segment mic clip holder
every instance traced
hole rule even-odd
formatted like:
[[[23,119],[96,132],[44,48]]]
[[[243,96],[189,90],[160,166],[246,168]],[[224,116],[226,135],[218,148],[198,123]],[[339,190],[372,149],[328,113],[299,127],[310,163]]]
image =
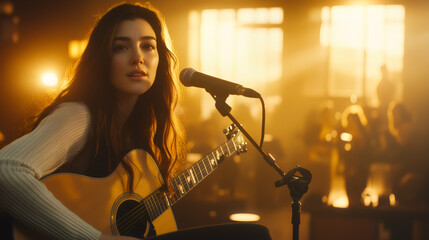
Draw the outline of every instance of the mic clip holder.
[[[311,180],[312,176],[311,172],[308,170],[298,165],[297,167],[289,171],[282,179],[275,182],[275,187],[280,187],[287,184],[290,190],[291,196],[294,201],[300,201],[301,197],[308,191],[308,186]],[[301,175],[296,175],[296,173],[298,173]]]

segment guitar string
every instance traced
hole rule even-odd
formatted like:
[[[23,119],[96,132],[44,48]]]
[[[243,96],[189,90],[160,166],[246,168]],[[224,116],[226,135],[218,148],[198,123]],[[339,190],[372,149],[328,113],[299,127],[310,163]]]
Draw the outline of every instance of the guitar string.
[[[135,224],[136,225],[140,222],[135,220],[144,215],[148,215],[149,211],[145,207],[145,199],[135,207],[128,212],[122,217],[117,221],[117,227],[118,229],[122,228],[125,223],[126,229],[123,229],[127,232],[130,231],[129,228],[133,229]],[[200,170],[201,171],[196,171],[197,179],[198,176],[202,179],[197,181],[198,183],[208,176],[213,170],[209,172],[204,162],[206,157],[209,161],[208,155],[202,159],[202,161],[198,161],[197,164]],[[163,213],[168,207],[168,204],[163,200],[162,201],[165,205],[165,207],[160,205],[159,199],[162,199],[162,197],[160,197],[153,199],[153,195],[159,194],[159,191],[158,191],[145,198],[148,199],[157,200],[154,203],[157,208],[158,213],[156,213],[156,217],[154,215],[154,219]],[[230,141],[222,145],[212,152],[213,153],[220,148],[224,156],[225,154],[223,150],[223,146],[225,145],[229,153],[227,156],[231,154],[229,147],[233,141]],[[202,162],[206,171],[206,175],[205,177],[199,165]],[[179,180],[184,175],[180,173],[178,176]],[[193,186],[187,188],[189,188],[186,192],[190,191],[195,185]],[[234,153],[235,151],[235,145],[233,144]],[[153,203],[151,205],[151,206],[153,210]],[[140,210],[145,209],[142,211]],[[150,214],[149,217],[150,219]]]
[[[120,223],[118,223],[118,228],[122,228],[122,224],[123,226],[125,223],[126,228],[124,229],[124,233],[128,233],[130,231],[137,225],[138,225],[139,221],[136,221],[136,217],[138,219],[142,214],[145,215],[147,214],[148,210],[145,208],[143,208],[143,210],[141,214],[139,214],[144,206],[144,202],[147,202],[152,209],[155,210],[153,207],[154,204],[151,202],[153,202],[152,195],[148,200],[150,201],[144,201],[138,205],[142,206],[137,209],[139,210],[135,209],[130,211],[131,215],[129,213],[126,215],[129,215],[124,223],[124,221],[123,221]],[[164,212],[164,211],[166,208],[162,210],[161,213]],[[161,214],[156,213],[157,215],[156,217],[160,215]],[[180,180],[180,175],[178,179]]]
[[[152,206],[157,205],[158,208],[160,196],[159,195],[159,191],[156,192],[156,193],[149,196],[135,207],[135,208],[131,210],[120,219],[118,220],[117,227],[119,229],[123,228],[124,224],[126,228],[122,230],[126,233],[129,232],[129,231],[135,227],[133,226],[138,224],[138,222],[134,220],[138,218],[142,215],[148,215],[149,212],[149,216],[150,218],[150,213],[145,206],[146,202],[152,210],[157,211],[160,209],[156,209]],[[155,212],[156,217],[158,216],[168,208],[166,207],[165,206],[163,210],[162,207],[160,213]],[[158,195],[158,197],[154,199],[154,195]],[[164,205],[168,205],[164,202],[163,201]]]
[[[124,224],[126,228],[121,230],[121,232],[126,233],[127,233],[133,229],[135,225],[138,225],[138,221],[136,221],[141,215],[145,215],[149,213],[148,212],[147,208],[144,208],[145,204],[145,202],[149,204],[149,208],[154,209],[153,206],[152,201],[149,200],[153,200],[153,195],[150,195],[133,209],[129,211],[126,215],[119,220],[118,219],[117,228],[120,229],[124,227]],[[168,207],[164,207],[161,212],[162,213]],[[155,213],[159,216],[161,214]],[[157,200],[160,198],[159,197],[155,199]],[[167,205],[164,201],[163,204]],[[156,194],[159,194],[158,190]],[[125,216],[128,219],[124,219]],[[159,201],[156,202],[158,202],[159,205]]]

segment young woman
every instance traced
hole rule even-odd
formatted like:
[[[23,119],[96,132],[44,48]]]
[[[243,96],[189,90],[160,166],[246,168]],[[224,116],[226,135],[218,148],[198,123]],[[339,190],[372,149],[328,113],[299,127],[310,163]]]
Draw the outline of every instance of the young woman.
[[[134,239],[130,237],[112,236],[103,234],[64,206],[39,180],[53,173],[70,172],[96,177],[106,177],[120,165],[125,169],[128,177],[128,188],[132,191],[134,175],[129,162],[122,160],[125,154],[132,149],[144,149],[153,157],[164,181],[168,182],[175,168],[175,163],[185,157],[184,134],[173,113],[177,98],[176,80],[174,72],[175,58],[169,45],[169,36],[159,15],[152,7],[135,4],[122,4],[111,9],[98,21],[90,36],[87,47],[77,63],[70,83],[40,115],[36,121],[32,131],[10,144],[0,151],[0,207],[16,219],[57,239]],[[166,240],[170,237],[177,239],[181,236],[189,238],[188,232],[184,231],[177,235],[167,235]]]
[[[127,164],[120,161],[131,148],[143,148],[154,156],[164,180],[169,179],[175,161],[184,157],[184,149],[182,132],[174,117],[173,112],[177,97],[176,84],[173,69],[175,58],[168,44],[168,37],[163,24],[156,12],[147,7],[137,5],[125,4],[113,8],[100,19],[93,30],[86,49],[77,64],[69,85],[41,114],[35,123],[32,131],[1,150],[0,155],[0,200],[2,208],[19,220],[61,239],[98,239],[101,233],[83,221],[54,198],[38,179],[56,172],[75,172],[96,177],[108,176],[119,164]]]

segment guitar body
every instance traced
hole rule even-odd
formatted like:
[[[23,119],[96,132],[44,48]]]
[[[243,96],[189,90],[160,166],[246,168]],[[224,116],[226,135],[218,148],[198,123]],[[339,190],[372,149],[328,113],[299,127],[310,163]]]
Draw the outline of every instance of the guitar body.
[[[170,180],[173,192],[167,195],[163,190],[164,183],[156,163],[150,155],[143,150],[136,149],[131,151],[125,156],[124,161],[129,161],[131,167],[134,174],[134,193],[127,192],[128,180],[125,169],[121,165],[110,175],[104,178],[94,178],[76,174],[54,174],[41,180],[58,200],[73,212],[95,228],[106,234],[131,236],[139,238],[143,238],[171,232],[177,229],[171,206],[209,175],[225,158],[230,156],[234,153],[238,154],[246,151],[246,144],[241,134],[232,124],[225,132],[229,140]],[[51,239],[47,236],[19,223],[14,223],[14,236],[16,240],[39,239]]]
[[[151,222],[144,204],[138,204],[145,198],[163,185],[162,179],[156,163],[148,153],[142,150],[131,150],[124,159],[130,161],[134,175],[134,193],[127,192],[127,177],[125,170],[121,165],[110,175],[104,178],[94,178],[76,174],[55,174],[41,180],[58,200],[62,202],[66,207],[97,229],[104,233],[116,235],[125,235],[139,237],[143,237],[161,234],[178,230],[171,207],[169,207],[155,219]],[[15,239],[48,239],[50,238],[21,224],[14,224],[14,233]],[[127,216],[128,211],[136,211],[136,207],[138,211]]]

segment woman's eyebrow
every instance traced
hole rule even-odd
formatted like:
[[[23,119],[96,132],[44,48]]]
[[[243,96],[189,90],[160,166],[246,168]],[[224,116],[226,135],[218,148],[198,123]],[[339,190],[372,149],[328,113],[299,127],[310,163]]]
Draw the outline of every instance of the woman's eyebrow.
[[[124,41],[131,41],[131,38],[127,37],[116,37],[112,40],[115,41],[119,40]],[[156,38],[152,36],[144,36],[139,39],[140,40],[155,40],[156,42]]]

